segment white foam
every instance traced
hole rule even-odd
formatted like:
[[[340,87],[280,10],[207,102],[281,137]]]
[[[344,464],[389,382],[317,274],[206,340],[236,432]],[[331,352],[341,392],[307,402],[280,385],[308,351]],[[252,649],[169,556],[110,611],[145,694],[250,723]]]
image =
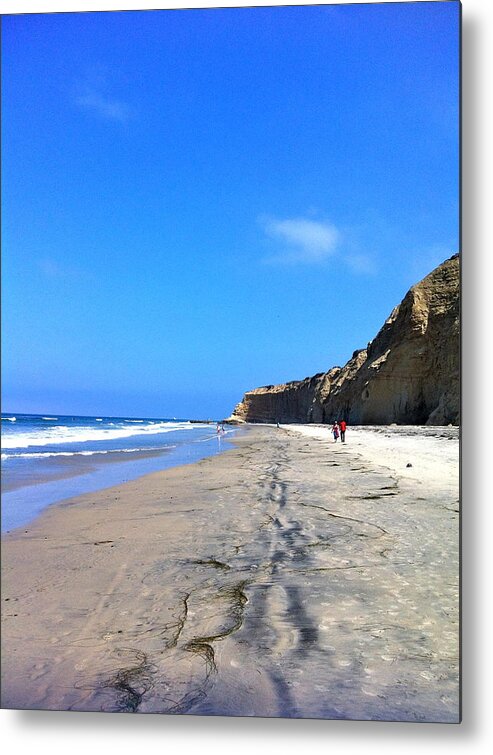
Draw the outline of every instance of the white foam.
[[[15,417],[1,417],[2,420],[7,421],[15,422],[17,418]]]
[[[151,425],[147,424],[138,424],[118,426],[113,423],[111,428],[97,428],[81,426],[71,427],[66,426],[52,427],[17,433],[10,436],[5,436],[2,440],[2,448],[9,449],[28,448],[34,446],[43,446],[56,444],[77,443],[92,441],[104,441],[128,437],[136,435],[151,435],[192,429],[200,426],[187,422],[162,422]]]
[[[108,454],[131,453],[142,453],[167,450],[175,448],[175,445],[167,445],[165,448],[161,447],[153,447],[100,450],[69,452],[45,452],[17,453],[1,454],[2,462],[14,458],[26,458],[30,459],[37,458],[62,457],[83,456],[104,455]]]
[[[59,419],[56,417],[44,417],[43,415],[42,419],[44,420],[51,421],[56,421]]]

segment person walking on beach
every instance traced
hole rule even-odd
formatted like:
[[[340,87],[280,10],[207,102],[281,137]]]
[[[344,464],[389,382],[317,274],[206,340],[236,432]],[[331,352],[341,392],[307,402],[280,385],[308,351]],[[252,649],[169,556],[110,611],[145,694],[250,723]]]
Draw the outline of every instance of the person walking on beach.
[[[334,436],[334,442],[337,442],[337,440],[339,437],[339,427],[337,421],[334,421],[332,428],[333,438]]]
[[[345,443],[345,434],[347,425],[346,424],[345,420],[341,420],[338,424],[339,424],[341,443]]]

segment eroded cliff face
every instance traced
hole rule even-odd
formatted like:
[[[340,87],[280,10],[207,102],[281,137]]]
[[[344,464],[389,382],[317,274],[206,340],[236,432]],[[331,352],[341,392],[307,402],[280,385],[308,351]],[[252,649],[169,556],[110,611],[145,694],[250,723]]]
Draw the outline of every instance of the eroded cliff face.
[[[344,367],[334,367],[326,373],[281,385],[263,387],[247,392],[230,417],[230,421],[322,423],[344,418],[351,424],[425,424],[432,425],[459,424],[460,397],[459,300],[460,287],[459,256],[455,254],[409,290],[401,303],[393,311],[367,349],[356,351]]]

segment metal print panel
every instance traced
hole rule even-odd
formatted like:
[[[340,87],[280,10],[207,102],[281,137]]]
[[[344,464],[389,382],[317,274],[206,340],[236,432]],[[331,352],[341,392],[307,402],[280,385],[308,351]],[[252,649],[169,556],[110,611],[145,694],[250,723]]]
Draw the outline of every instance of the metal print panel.
[[[460,3],[447,1],[5,15],[2,19],[3,242],[2,561],[2,707],[19,709],[453,723],[460,722],[459,633],[459,454],[460,388],[459,125]]]

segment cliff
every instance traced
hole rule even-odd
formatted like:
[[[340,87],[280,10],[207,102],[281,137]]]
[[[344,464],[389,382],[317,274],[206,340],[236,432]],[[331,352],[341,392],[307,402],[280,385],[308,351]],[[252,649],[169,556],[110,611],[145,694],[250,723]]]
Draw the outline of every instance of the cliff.
[[[334,367],[327,372],[281,385],[263,387],[247,392],[228,421],[267,422],[329,423],[336,419],[344,418],[351,424],[425,424],[432,425],[459,424],[460,400],[459,376],[460,368],[460,336],[459,305],[460,283],[459,256],[455,254],[409,290],[401,303],[393,311],[367,349],[356,351],[344,367]]]

